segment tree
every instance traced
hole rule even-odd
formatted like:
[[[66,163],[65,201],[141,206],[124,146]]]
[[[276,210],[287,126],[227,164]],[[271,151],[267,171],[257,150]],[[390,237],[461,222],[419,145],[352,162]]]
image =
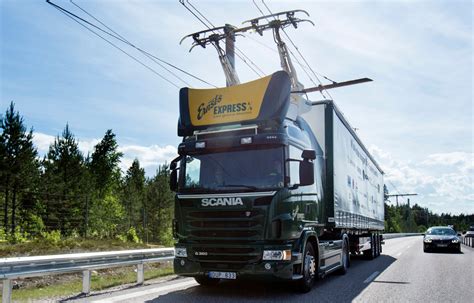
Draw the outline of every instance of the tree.
[[[147,210],[145,200],[145,171],[140,166],[138,159],[135,159],[130,167],[127,171],[124,182],[123,193],[123,201],[127,216],[128,225],[128,229],[135,226],[138,230],[141,224],[142,236],[143,238],[146,222],[146,212]]]
[[[170,173],[168,165],[164,164],[159,167],[155,176],[148,182],[146,200],[149,207],[148,216],[148,225],[151,232],[152,241],[159,242],[164,245],[172,245],[172,222],[174,215],[174,196],[169,187],[169,181]]]
[[[119,165],[122,153],[118,151],[118,145],[115,138],[115,134],[109,128],[99,143],[95,145],[92,155],[86,159],[87,171],[88,189],[84,194],[87,196],[86,201],[86,207],[84,208],[83,217],[85,224],[85,229],[84,236],[87,236],[87,231],[90,225],[92,232],[97,234],[97,229],[93,227],[107,222],[98,222],[101,220],[109,220],[109,217],[101,218],[95,215],[94,211],[105,210],[110,206],[116,206],[110,201],[118,201],[118,192],[120,187],[121,177]],[[108,231],[100,232],[101,236],[113,233],[113,231],[107,232]],[[115,226],[111,223],[103,225],[109,227]],[[123,212],[117,210],[116,214]]]
[[[118,145],[115,138],[115,135],[110,128],[105,134],[101,141],[94,147],[94,151],[92,154],[89,169],[94,180],[96,189],[99,193],[99,198],[105,195],[110,186],[116,184],[120,176],[120,171],[118,165],[123,154],[118,151]]]
[[[13,236],[19,219],[17,212],[19,205],[18,201],[29,201],[27,193],[34,189],[38,174],[38,170],[37,151],[32,142],[33,136],[33,128],[28,133],[23,119],[15,108],[14,104],[12,101],[6,112],[5,117],[0,119],[0,128],[2,131],[0,135],[0,181],[4,192],[3,223],[6,231],[8,227],[8,220],[9,214],[11,220],[10,229]],[[9,203],[11,204],[10,211],[8,210]]]
[[[78,147],[78,143],[69,128],[67,124],[60,138],[59,135],[50,147],[48,153],[43,162],[44,174],[42,178],[43,192],[47,193],[45,197],[46,205],[45,224],[52,229],[60,229],[62,234],[67,234],[71,232],[82,228],[82,210],[85,203],[84,189],[86,185],[84,158]]]

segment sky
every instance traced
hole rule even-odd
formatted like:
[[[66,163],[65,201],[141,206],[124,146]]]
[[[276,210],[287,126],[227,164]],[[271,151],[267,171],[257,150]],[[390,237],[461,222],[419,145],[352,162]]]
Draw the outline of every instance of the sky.
[[[266,0],[266,4],[274,12],[298,9],[305,9],[316,26],[307,23],[285,30],[323,83],[329,83],[322,76],[338,82],[368,76],[375,82],[331,90],[331,96],[385,172],[385,181],[391,193],[418,193],[411,201],[438,213],[474,213],[473,92],[473,1],[274,1]],[[40,154],[44,154],[56,136],[61,133],[67,122],[78,140],[81,150],[87,155],[108,130],[113,129],[124,156],[120,165],[124,172],[136,157],[151,177],[159,165],[174,158],[180,139],[177,135],[178,103],[179,86],[210,87],[183,74],[178,79],[132,48],[115,41],[119,46],[169,80],[171,84],[82,27],[43,1],[29,0],[0,0],[0,112],[4,113],[10,102],[14,101],[27,126],[35,129],[34,141]],[[178,44],[183,36],[206,28],[177,1],[111,0],[96,1],[74,0],[77,4],[137,46],[217,86],[225,86],[225,78],[214,49],[197,47],[190,53],[191,40]],[[230,24],[240,27],[244,21],[261,15],[252,0],[226,1],[190,1],[215,26]],[[268,75],[280,69],[278,56],[270,31],[262,37],[253,32],[237,38],[236,46]],[[300,80],[307,88],[319,83],[309,70],[295,63]],[[260,77],[237,58],[236,67],[242,83]],[[52,1],[90,21],[94,21],[67,0]],[[308,96],[314,101],[324,99],[317,93]],[[261,10],[265,10],[261,0],[254,0]]]

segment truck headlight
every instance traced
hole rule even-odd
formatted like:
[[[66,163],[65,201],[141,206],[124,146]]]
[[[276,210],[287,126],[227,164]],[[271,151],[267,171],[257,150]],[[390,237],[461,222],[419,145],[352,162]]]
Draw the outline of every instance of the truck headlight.
[[[425,238],[427,239],[424,239],[424,243],[431,243],[432,241],[433,240],[429,238]]]
[[[263,260],[283,260],[287,261],[291,260],[291,250],[264,250],[263,253]]]
[[[453,238],[452,243],[459,243],[460,242],[459,239],[454,239]]]
[[[185,247],[176,247],[175,250],[175,257],[187,257],[187,251]]]

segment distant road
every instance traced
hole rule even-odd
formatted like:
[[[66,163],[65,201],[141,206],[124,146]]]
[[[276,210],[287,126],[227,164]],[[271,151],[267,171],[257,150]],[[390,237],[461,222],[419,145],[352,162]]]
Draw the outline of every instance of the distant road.
[[[462,246],[462,254],[452,253],[423,253],[421,236],[386,240],[382,255],[371,261],[358,258],[353,260],[347,274],[343,276],[331,275],[317,282],[312,291],[306,294],[300,294],[286,284],[276,283],[270,284],[233,281],[227,281],[214,288],[205,288],[200,286],[191,278],[178,278],[167,282],[128,289],[107,294],[92,296],[79,300],[71,300],[66,302],[191,302],[195,303],[202,302],[299,302],[407,302],[474,302],[474,249]]]

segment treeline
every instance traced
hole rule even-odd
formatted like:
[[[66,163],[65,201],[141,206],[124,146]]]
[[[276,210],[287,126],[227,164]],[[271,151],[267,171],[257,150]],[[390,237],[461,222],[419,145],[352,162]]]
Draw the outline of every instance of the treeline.
[[[119,151],[115,135],[110,129],[106,131],[103,138],[94,148],[91,154],[84,155],[78,148],[78,142],[67,124],[61,135],[57,136],[44,157],[40,159],[36,148],[33,143],[33,128],[28,130],[22,117],[12,102],[4,114],[0,116],[0,240],[7,240],[12,243],[49,236],[120,239],[126,241],[160,243],[166,245],[172,244],[173,195],[168,186],[169,170],[166,164],[160,166],[153,177],[147,178],[144,170],[136,158],[124,175],[119,166],[123,154]]]
[[[452,225],[459,232],[468,230],[470,225],[474,224],[474,214],[468,214],[452,215],[448,213],[437,214],[432,212],[427,208],[423,208],[417,204],[410,206],[409,200],[407,203],[403,204],[390,205],[385,202],[385,232],[390,233],[400,233],[421,232],[425,232],[428,227],[433,226],[443,226]]]

